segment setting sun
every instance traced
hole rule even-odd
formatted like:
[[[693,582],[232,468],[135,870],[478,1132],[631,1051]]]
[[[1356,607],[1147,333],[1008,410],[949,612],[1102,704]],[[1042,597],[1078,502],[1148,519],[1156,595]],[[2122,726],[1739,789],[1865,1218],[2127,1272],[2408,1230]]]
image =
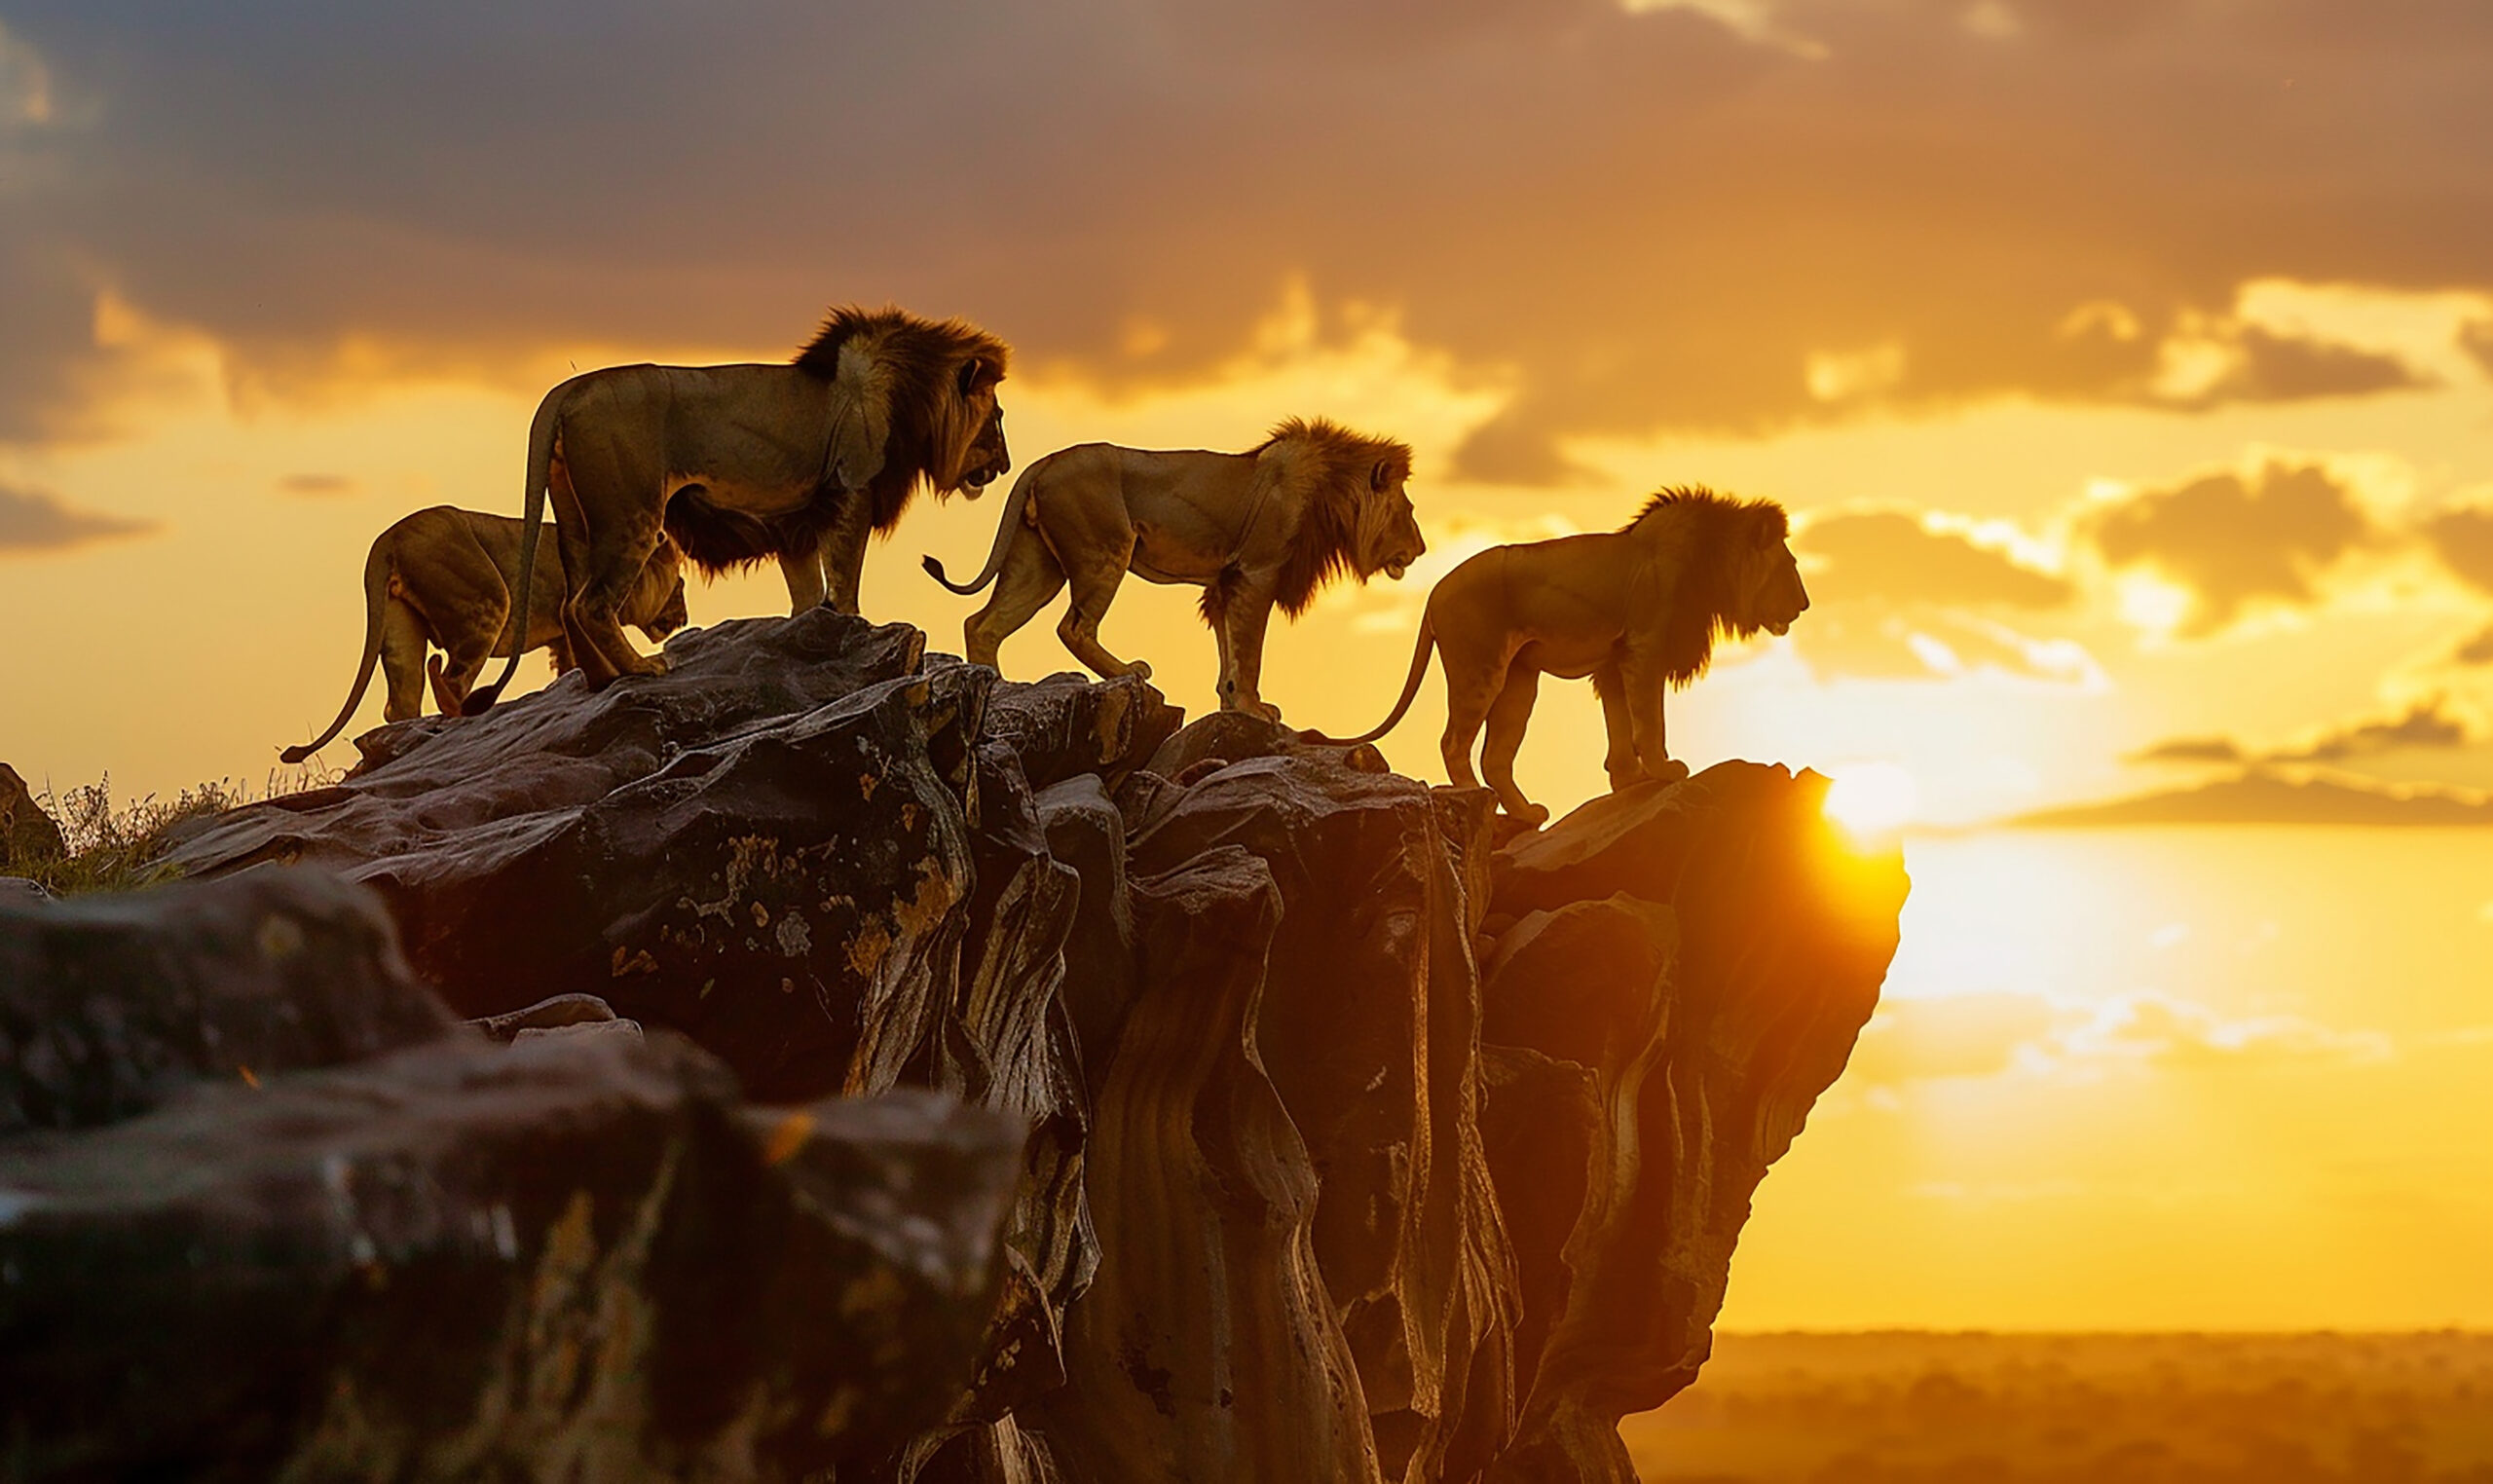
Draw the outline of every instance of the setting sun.
[[[1823,803],[1827,815],[1857,835],[1870,835],[1898,829],[1915,819],[1919,794],[1913,775],[1902,766],[1885,761],[1837,765],[1827,770],[1833,781]]]

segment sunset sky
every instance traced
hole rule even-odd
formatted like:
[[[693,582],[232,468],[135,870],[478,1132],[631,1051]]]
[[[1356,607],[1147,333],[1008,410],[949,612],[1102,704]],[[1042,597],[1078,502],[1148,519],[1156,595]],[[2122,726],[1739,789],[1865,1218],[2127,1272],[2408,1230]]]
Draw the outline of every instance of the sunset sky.
[[[2493,829],[2296,824],[2351,798],[2385,822],[2477,808],[2493,784],[2493,7],[2472,0],[1551,0],[435,6],[0,0],[0,757],[40,787],[168,793],[209,777],[269,784],[277,751],[320,729],[353,673],[365,545],[397,515],[432,502],[517,513],[529,411],[573,367],[785,357],[835,301],[970,316],[1016,347],[1003,395],[1017,464],[1078,440],[1241,449],[1284,415],[1321,415],[1409,440],[1429,555],[1402,583],[1335,590],[1268,652],[1264,691],[1296,725],[1364,729],[1391,704],[1428,585],[1485,544],[1617,526],[1656,485],[1701,482],[1788,505],[1815,605],[1786,638],[1742,648],[1669,708],[1675,755],[1814,765],[1912,821],[1906,946],[1855,1063],[1760,1196],[1725,1321],[1746,1327],[2493,1325]],[[917,571],[921,551],[975,569],[1001,499],[921,505],[868,561],[864,606],[955,649],[969,611]],[[1212,649],[1185,591],[1129,585],[1105,630],[1192,713],[1209,708]],[[1520,770],[1526,791],[1562,810],[1601,787],[1599,709],[1586,687],[1546,686]],[[2028,811],[2212,786],[2196,808],[2267,821],[2060,831],[1993,827]],[[776,573],[693,589],[694,621],[785,611]],[[1399,767],[1437,777],[1435,680],[1386,748]],[[1008,675],[1071,668],[1045,617],[1004,649]]]

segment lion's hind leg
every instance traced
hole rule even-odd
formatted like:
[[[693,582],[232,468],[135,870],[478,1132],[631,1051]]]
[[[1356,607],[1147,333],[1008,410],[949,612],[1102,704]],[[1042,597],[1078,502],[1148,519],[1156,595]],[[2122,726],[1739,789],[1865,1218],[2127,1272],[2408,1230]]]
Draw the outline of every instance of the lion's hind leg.
[[[562,612],[573,653],[594,688],[623,675],[658,675],[668,669],[664,659],[643,655],[624,634],[619,612],[662,535],[663,491],[660,471],[637,467],[643,461],[604,440],[567,439],[565,460],[549,480],[568,594]],[[608,501],[596,505],[582,492],[602,493]]]
[[[1025,530],[1016,533],[987,604],[964,623],[964,653],[969,662],[999,668],[1000,646],[1059,594],[1067,581],[1064,572],[1034,531]]]
[[[1487,713],[1481,769],[1507,815],[1535,826],[1546,821],[1549,810],[1525,798],[1514,780],[1513,767],[1535,704],[1541,672],[1528,658],[1519,655],[1509,663],[1505,684]]]
[[[1480,782],[1471,765],[1471,750],[1489,712],[1503,690],[1504,667],[1448,648],[1440,639],[1439,653],[1446,682],[1446,721],[1439,746],[1450,782],[1459,787],[1477,788]]]
[[[1135,542],[1130,526],[1121,543],[1095,551],[1066,574],[1072,590],[1071,603],[1057,631],[1066,649],[1104,680],[1129,675],[1148,678],[1152,671],[1146,662],[1122,660],[1106,649],[1098,638],[1099,627],[1127,572]]]
[[[384,721],[393,723],[422,715],[429,631],[422,616],[405,600],[393,597],[387,602],[383,611],[380,660],[386,686]]]
[[[491,629],[458,636],[444,645],[447,657],[435,663],[432,673],[435,700],[444,714],[457,715],[497,647]]]

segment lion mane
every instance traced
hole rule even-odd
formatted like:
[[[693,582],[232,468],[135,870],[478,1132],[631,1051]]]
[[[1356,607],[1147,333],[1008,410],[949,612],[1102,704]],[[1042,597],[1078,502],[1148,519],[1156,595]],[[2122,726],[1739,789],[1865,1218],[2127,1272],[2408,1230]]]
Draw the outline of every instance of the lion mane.
[[[1304,507],[1300,523],[1290,535],[1287,553],[1275,584],[1275,602],[1286,616],[1296,619],[1324,586],[1347,573],[1362,582],[1388,563],[1395,513],[1394,502],[1379,497],[1377,470],[1384,469],[1383,488],[1397,488],[1408,479],[1412,466],[1412,449],[1401,441],[1358,433],[1326,419],[1293,417],[1281,422],[1251,453],[1258,456],[1282,444],[1297,444],[1303,452],[1291,469],[1288,490]],[[1225,571],[1222,583],[1206,588],[1203,611],[1208,621],[1217,618],[1216,597],[1235,584],[1236,575]]]
[[[889,407],[882,466],[865,486],[874,531],[887,534],[897,526],[920,486],[931,487],[940,500],[952,492],[934,476],[939,451],[959,439],[961,405],[947,384],[954,366],[984,362],[1001,376],[1009,364],[1010,346],[995,336],[960,318],[927,319],[888,306],[876,311],[843,305],[830,311],[817,334],[797,352],[790,364],[823,383],[837,381],[847,356],[852,374],[859,357],[873,363]],[[705,577],[757,565],[784,554],[814,551],[838,515],[835,500],[820,498],[795,513],[764,520],[715,504],[693,490],[670,499],[665,515],[666,530]]]
[[[1664,622],[1659,659],[1663,675],[1674,688],[1683,688],[1707,672],[1718,639],[1748,639],[1766,627],[1767,620],[1748,609],[1742,580],[1750,575],[1737,555],[1783,542],[1789,538],[1789,518],[1780,504],[1768,500],[1739,500],[1700,486],[1666,487],[1650,498],[1637,516],[1619,529],[1620,535],[1632,535],[1650,522],[1673,525],[1668,546],[1684,555],[1672,605]]]

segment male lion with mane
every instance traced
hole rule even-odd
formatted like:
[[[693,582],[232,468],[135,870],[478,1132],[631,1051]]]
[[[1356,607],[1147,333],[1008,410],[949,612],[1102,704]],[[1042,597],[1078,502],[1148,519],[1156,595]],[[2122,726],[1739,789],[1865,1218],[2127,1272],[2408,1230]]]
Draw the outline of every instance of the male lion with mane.
[[[847,307],[833,310],[821,331],[789,364],[613,367],[574,377],[547,393],[531,423],[525,501],[529,548],[550,491],[566,585],[560,614],[576,662],[601,686],[621,675],[662,673],[663,660],[641,655],[622,635],[617,607],[649,553],[669,535],[704,575],[776,558],[798,613],[825,602],[854,613],[868,533],[894,528],[921,481],[939,495],[979,490],[1011,467],[996,390],[1010,355],[1004,342],[965,322]],[[492,686],[471,692],[464,709],[473,715],[493,703],[516,667],[515,658]],[[529,584],[521,585],[517,612],[529,612]]]
[[[1465,561],[1436,585],[1428,599],[1405,686],[1388,719],[1360,738],[1314,740],[1354,745],[1382,738],[1404,717],[1421,684],[1433,644],[1440,655],[1447,688],[1447,719],[1440,749],[1451,782],[1475,788],[1470,754],[1485,721],[1487,732],[1481,766],[1507,814],[1537,826],[1549,811],[1523,798],[1512,773],[1542,674],[1593,681],[1604,707],[1608,743],[1606,766],[1614,792],[1645,779],[1677,781],[1689,768],[1666,756],[1662,705],[1665,686],[1681,688],[1707,670],[1717,637],[1745,638],[1763,629],[1780,637],[1810,604],[1788,539],[1787,512],[1771,501],[1736,501],[1700,488],[1662,490],[1620,531],[1493,547]]]
[[[571,657],[560,620],[550,612],[530,616],[524,641],[513,645],[520,627],[509,620],[525,538],[520,519],[444,506],[422,509],[392,524],[372,542],[364,569],[366,623],[359,669],[338,718],[312,743],[282,751],[282,761],[295,764],[328,743],[350,721],[379,663],[386,680],[385,721],[399,722],[421,714],[428,645],[446,651],[431,661],[430,676],[435,702],[444,714],[455,714],[489,658],[549,647],[556,674],[570,667]],[[660,642],[688,622],[679,550],[663,538],[623,598],[617,616]],[[555,548],[540,547],[534,554],[536,582],[558,588],[564,579]]]
[[[1057,631],[1068,649],[1101,678],[1151,674],[1148,663],[1121,661],[1100,645],[1098,629],[1128,572],[1153,582],[1201,585],[1201,611],[1219,647],[1219,706],[1278,718],[1278,709],[1259,697],[1261,650],[1273,607],[1295,618],[1329,580],[1346,572],[1363,583],[1378,570],[1398,580],[1427,548],[1404,487],[1412,461],[1408,444],[1350,431],[1325,420],[1291,418],[1277,426],[1265,442],[1245,453],[1136,450],[1101,443],[1066,448],[1030,464],[1013,488],[984,571],[968,584],[951,582],[935,557],[923,559],[927,572],[955,593],[973,594],[995,581],[995,594],[965,625],[965,653],[972,662],[995,667],[1000,645],[1069,583],[1072,601]]]

